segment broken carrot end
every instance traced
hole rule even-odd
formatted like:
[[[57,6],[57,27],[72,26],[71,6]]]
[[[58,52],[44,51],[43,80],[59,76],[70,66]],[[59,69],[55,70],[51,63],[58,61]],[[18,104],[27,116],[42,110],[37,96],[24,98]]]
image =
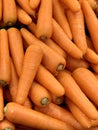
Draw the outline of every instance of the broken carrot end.
[[[42,37],[41,35],[39,39],[43,41],[47,39],[47,36],[42,35]]]
[[[12,26],[16,23],[14,23],[10,21],[5,24],[8,26]]]
[[[46,97],[42,98],[42,100],[40,102],[42,106],[47,106],[45,105],[49,104],[49,99]]]
[[[57,71],[61,71],[64,70],[65,66],[64,64],[59,64],[57,68]]]

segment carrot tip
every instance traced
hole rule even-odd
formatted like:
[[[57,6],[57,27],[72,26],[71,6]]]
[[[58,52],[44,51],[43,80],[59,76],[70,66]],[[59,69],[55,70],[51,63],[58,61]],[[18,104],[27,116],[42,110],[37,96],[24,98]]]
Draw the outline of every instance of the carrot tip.
[[[57,71],[61,71],[64,70],[65,67],[64,64],[59,64],[57,68]]]
[[[43,97],[45,98],[42,98],[41,102],[40,100],[41,105],[45,106],[46,105],[49,103],[49,99],[47,97]]]
[[[45,39],[46,41],[47,37],[43,35],[44,36],[40,36],[40,40],[44,41]]]
[[[5,80],[0,80],[0,85],[3,87],[7,85],[7,82],[3,81]]]

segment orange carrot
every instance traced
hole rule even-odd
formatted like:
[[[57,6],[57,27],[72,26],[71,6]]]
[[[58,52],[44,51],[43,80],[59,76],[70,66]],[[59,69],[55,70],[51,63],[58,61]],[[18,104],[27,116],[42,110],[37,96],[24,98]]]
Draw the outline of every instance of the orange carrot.
[[[60,72],[57,77],[58,81],[62,84],[65,89],[65,96],[67,97],[80,108],[80,110],[84,112],[84,114],[88,116],[89,118],[94,119],[98,119],[98,112],[94,105],[87,97],[82,91],[71,75],[70,73],[65,70],[65,71]]]
[[[1,29],[0,32],[0,85],[5,86],[7,84],[9,84],[10,80],[10,60],[9,51],[8,38],[7,31],[5,29]]]
[[[36,35],[39,39],[44,40],[51,37],[52,33],[52,0],[41,0],[40,6],[38,12],[38,16],[36,28]]]
[[[75,12],[80,10],[80,5],[78,0],[73,0],[73,2],[68,0],[61,0],[61,3],[62,1],[64,5],[68,7],[71,11]]]
[[[97,5],[97,1],[95,0],[87,0],[94,11],[95,9],[96,11]]]
[[[39,5],[41,0],[30,0],[29,3],[31,8],[34,9],[38,8]]]
[[[5,25],[11,26],[16,23],[17,19],[17,13],[15,0],[7,0],[9,1],[3,0],[3,20]]]
[[[23,24],[27,25],[31,23],[32,21],[32,19],[26,11],[21,8],[22,7],[17,6],[17,17],[18,21],[22,23]]]
[[[72,113],[75,118],[81,125],[82,126],[85,128],[90,128],[91,126],[91,119],[86,116],[77,106],[77,105],[74,104],[70,99],[66,98],[66,101],[65,99],[67,106],[68,104],[68,107]]]
[[[37,105],[37,106],[44,107],[50,103],[51,101],[51,96],[47,89],[43,86],[37,82],[35,81],[33,81],[32,85],[29,92],[29,96],[33,103]]]
[[[84,55],[85,53],[87,48],[86,37],[85,31],[84,18],[82,10],[81,9],[77,12],[72,12],[71,10],[67,10],[66,12],[68,20],[72,33],[74,43],[78,46],[76,47],[80,47],[79,48],[83,53]]]
[[[82,127],[73,116],[71,112],[70,112],[66,109],[59,106],[53,103],[48,104],[46,107],[41,108],[43,107],[41,107],[35,106],[35,110],[36,110],[50,116],[54,118],[58,119],[67,123],[72,126],[76,129],[81,129]]]
[[[15,130],[15,125],[11,122],[5,118],[5,119],[0,122],[0,130]]]
[[[4,109],[5,117],[10,121],[14,123],[18,123],[19,124],[24,125],[35,128],[46,130],[46,129],[49,130],[74,130],[74,128],[73,128],[64,122],[59,120],[46,115],[32,109],[29,109],[23,106],[16,103],[11,102],[7,104]]]
[[[7,30],[8,34],[9,41],[9,45],[12,58],[15,65],[15,66],[18,76],[20,76],[23,62],[24,57],[24,53],[23,46],[22,37],[20,32],[17,28],[13,27],[11,28],[10,28]]]
[[[4,107],[4,99],[3,92],[3,88],[4,87],[0,86],[0,121],[4,119],[4,115],[3,111]]]
[[[97,45],[98,41],[97,32],[98,34],[97,29],[98,31],[98,20],[93,10],[87,0],[83,0],[81,3],[81,7],[84,14],[85,20],[89,33],[91,37],[91,39],[92,41],[96,52],[98,53],[98,43]]]
[[[26,98],[27,98],[30,88],[35,77],[37,71],[42,59],[43,55],[43,53],[40,47],[36,45],[30,45],[26,50],[24,58],[23,65],[20,77],[19,79],[17,92],[16,97],[16,102],[22,104],[24,103]]]
[[[40,46],[43,51],[44,57],[43,55],[42,63],[49,71],[55,75],[57,75],[58,72],[63,70],[64,69],[66,65],[66,61],[63,56],[62,56],[52,49],[39,40],[30,32],[26,29],[25,28],[21,28],[21,30],[20,30],[23,37],[28,44],[29,45],[34,44],[38,44],[36,45]]]
[[[53,30],[52,39],[62,48],[70,55],[75,58],[79,59],[82,58],[83,54],[81,50],[74,44],[73,43],[68,37],[58,23],[53,19]]]
[[[52,93],[57,96],[61,96],[64,95],[65,91],[63,87],[58,81],[51,73],[52,72],[50,72],[42,65],[40,65],[36,74],[35,79],[46,88]]]
[[[2,14],[3,10],[2,12],[3,8],[2,6],[3,6],[2,2],[3,4],[3,0],[0,0],[0,22],[2,19]]]
[[[62,8],[62,6],[59,0],[53,0],[53,16],[54,18],[59,24],[67,35],[71,40],[72,38],[72,33],[69,25],[68,20],[65,14],[64,8]]]

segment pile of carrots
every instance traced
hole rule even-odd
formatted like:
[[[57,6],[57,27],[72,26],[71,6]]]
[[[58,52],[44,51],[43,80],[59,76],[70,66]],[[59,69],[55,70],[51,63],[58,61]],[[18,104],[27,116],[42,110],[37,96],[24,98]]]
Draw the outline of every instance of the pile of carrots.
[[[98,17],[98,0],[30,0],[0,0],[0,130],[98,130]]]

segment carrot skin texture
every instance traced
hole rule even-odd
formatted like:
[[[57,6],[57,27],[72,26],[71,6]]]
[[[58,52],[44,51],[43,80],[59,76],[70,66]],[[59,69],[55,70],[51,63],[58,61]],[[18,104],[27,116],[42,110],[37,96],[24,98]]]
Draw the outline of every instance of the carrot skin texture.
[[[3,91],[4,91],[2,86],[0,86],[0,120],[1,122],[4,118],[4,114],[3,112],[4,106],[4,98]]]
[[[0,0],[0,22],[2,19],[2,9],[3,3],[2,5],[3,1],[4,0]]]
[[[46,115],[36,111],[32,109],[29,109],[23,106],[16,103],[11,102],[7,104],[4,110],[5,112],[5,117],[10,121],[14,123],[17,123],[23,125],[25,124],[26,126],[33,127],[45,130],[47,129],[48,130],[61,130],[59,129],[66,130],[64,129],[70,130],[74,130],[74,128],[73,128],[67,124],[61,121]]]

